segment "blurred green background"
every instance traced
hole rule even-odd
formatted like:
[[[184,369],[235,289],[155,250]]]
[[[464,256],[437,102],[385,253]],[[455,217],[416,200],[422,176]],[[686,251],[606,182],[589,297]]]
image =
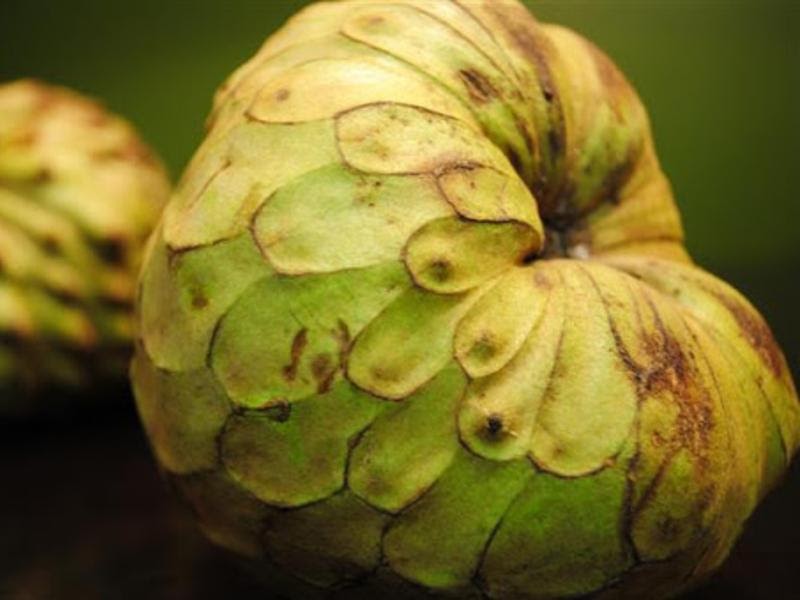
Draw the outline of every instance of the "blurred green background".
[[[588,36],[609,53],[636,86],[650,112],[661,161],[672,182],[683,213],[690,251],[701,264],[725,277],[751,297],[771,322],[796,374],[800,358],[800,254],[800,202],[796,201],[800,155],[800,2],[793,0],[692,1],[688,0],[527,1],[540,19],[565,24]],[[307,1],[299,0],[144,0],[128,1],[74,0],[67,2],[32,0],[3,0],[0,10],[0,81],[31,75],[71,86],[105,100],[108,106],[131,119],[161,154],[176,179],[200,140],[213,91],[233,69],[253,53],[267,35]]]

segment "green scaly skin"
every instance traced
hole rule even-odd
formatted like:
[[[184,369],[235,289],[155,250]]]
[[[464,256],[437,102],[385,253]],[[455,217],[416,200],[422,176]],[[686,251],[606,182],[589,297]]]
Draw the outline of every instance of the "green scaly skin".
[[[679,214],[657,161],[645,112],[634,91],[608,58],[580,36],[556,26],[539,24],[516,1],[395,0],[313,4],[293,18],[229,79],[217,95],[207,134],[154,236],[140,281],[138,347],[132,373],[141,417],[161,466],[213,541],[251,559],[275,590],[297,597],[416,597],[428,592],[465,598],[664,597],[675,595],[709,574],[722,562],[757,503],[783,473],[800,442],[800,408],[787,366],[763,319],[739,293],[694,265],[684,250]]]
[[[27,80],[0,85],[0,414],[5,415],[52,409],[62,397],[93,393],[104,383],[123,381],[132,346],[132,311],[136,277],[146,238],[152,231],[170,190],[164,170],[126,122],[107,113],[101,106],[70,91]]]

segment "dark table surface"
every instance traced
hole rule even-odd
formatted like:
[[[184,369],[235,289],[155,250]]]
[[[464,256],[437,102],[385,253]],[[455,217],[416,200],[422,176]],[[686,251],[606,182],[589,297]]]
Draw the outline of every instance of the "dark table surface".
[[[196,600],[270,598],[270,594],[262,590],[224,554],[205,541],[159,477],[133,411],[122,406],[112,411],[92,410],[78,418],[52,418],[40,423],[0,422],[0,596],[3,600],[80,599],[189,599]],[[796,461],[784,484],[770,495],[752,518],[728,562],[713,580],[692,594],[691,599],[765,599],[800,598],[800,462]]]

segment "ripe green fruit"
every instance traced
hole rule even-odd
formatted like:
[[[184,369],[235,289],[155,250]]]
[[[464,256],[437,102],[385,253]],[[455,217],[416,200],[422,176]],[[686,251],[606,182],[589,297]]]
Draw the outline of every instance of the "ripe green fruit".
[[[127,123],[105,111],[100,105],[65,89],[27,80],[0,85],[0,413],[27,412],[53,406],[54,399],[81,390],[85,392],[103,382],[123,381],[132,346],[132,310],[136,277],[144,245],[168,196],[169,186],[163,169]]]
[[[411,596],[429,592],[472,598],[561,598],[602,591],[606,595],[657,598],[677,593],[721,564],[754,507],[784,471],[800,440],[800,408],[787,366],[763,319],[738,292],[694,265],[684,250],[678,212],[655,155],[645,112],[633,90],[608,58],[578,35],[556,26],[539,24],[517,2],[396,0],[316,4],[297,15],[232,76],[217,96],[208,132],[151,242],[139,294],[140,340],[132,371],[140,413],[160,465],[189,503],[212,541],[253,559],[275,587],[296,597]]]

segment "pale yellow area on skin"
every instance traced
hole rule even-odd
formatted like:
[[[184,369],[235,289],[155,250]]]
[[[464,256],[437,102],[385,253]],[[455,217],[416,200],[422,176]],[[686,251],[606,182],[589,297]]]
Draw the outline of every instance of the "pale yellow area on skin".
[[[550,300],[550,289],[559,282],[548,269],[533,265],[529,267],[519,267],[509,270],[472,308],[459,323],[454,342],[454,354],[469,376],[475,379],[488,376],[504,368],[521,348],[529,336],[534,325],[542,318],[546,305]]]
[[[248,112],[251,116],[259,121],[281,123],[302,122],[329,118],[343,111],[359,106],[384,102],[413,105],[464,120],[468,122],[472,120],[470,113],[450,95],[434,84],[431,80],[399,68],[388,61],[357,59],[322,59],[302,64],[272,79],[260,89]],[[335,89],[342,89],[344,93],[330,94]],[[320,97],[329,97],[329,101],[319,102]]]

